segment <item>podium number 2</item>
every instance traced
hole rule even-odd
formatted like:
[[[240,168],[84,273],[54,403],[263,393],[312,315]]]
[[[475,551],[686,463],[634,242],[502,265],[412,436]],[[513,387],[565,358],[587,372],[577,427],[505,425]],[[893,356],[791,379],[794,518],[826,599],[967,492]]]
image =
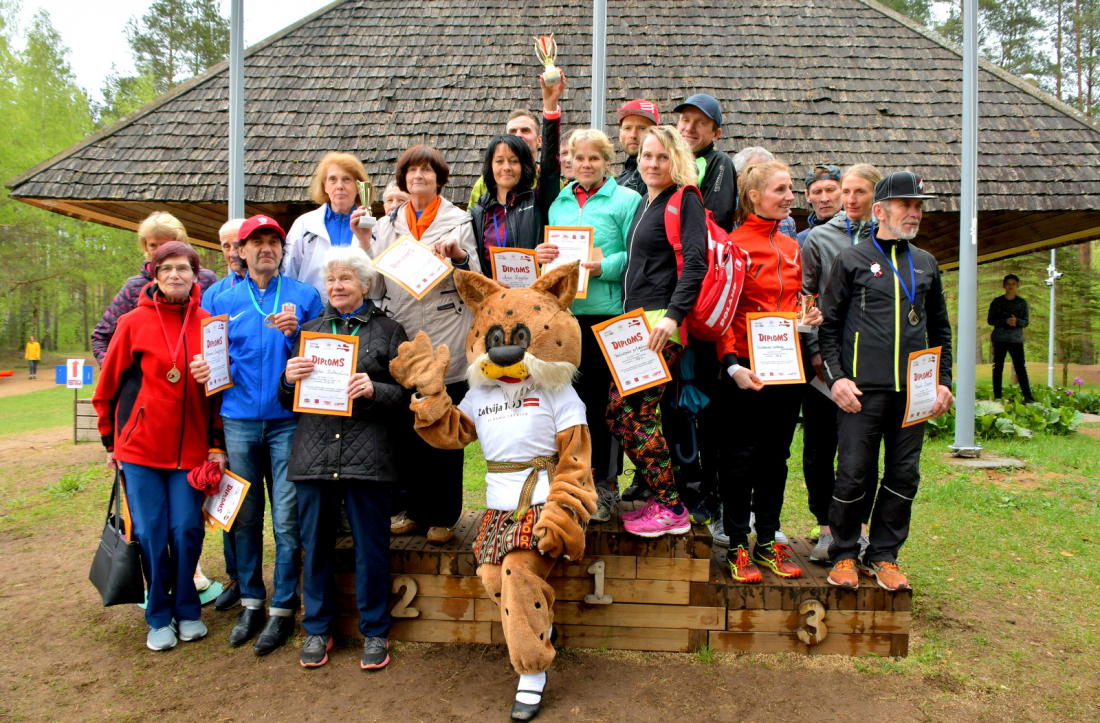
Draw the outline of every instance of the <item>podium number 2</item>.
[[[405,592],[391,610],[391,616],[397,618],[415,618],[419,616],[420,612],[418,608],[409,606],[409,605],[415,597],[418,591],[418,586],[415,580],[407,576],[399,576],[393,580],[392,592],[397,594],[403,587]]]

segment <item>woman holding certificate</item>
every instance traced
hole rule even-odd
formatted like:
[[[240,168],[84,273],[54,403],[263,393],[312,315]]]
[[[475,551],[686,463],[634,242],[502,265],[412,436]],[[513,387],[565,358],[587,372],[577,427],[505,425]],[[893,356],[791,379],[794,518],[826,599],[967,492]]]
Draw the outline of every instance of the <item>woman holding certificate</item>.
[[[614,152],[609,138],[602,131],[585,129],[570,134],[569,150],[576,179],[562,190],[549,210],[549,225],[560,227],[591,227],[598,260],[582,263],[588,271],[587,296],[575,300],[572,309],[582,330],[581,339],[582,347],[580,376],[573,386],[586,406],[588,425],[592,438],[592,464],[599,494],[598,509],[591,519],[596,522],[608,521],[617,502],[616,480],[618,464],[612,465],[612,437],[606,422],[608,390],[612,382],[610,370],[604,360],[592,327],[623,312],[621,280],[626,263],[626,238],[641,198],[636,192],[617,184],[609,171]],[[543,243],[536,249],[540,263],[549,263],[558,257],[558,248],[553,244]]]
[[[478,256],[470,215],[439,195],[449,178],[449,167],[438,150],[419,144],[402,153],[395,172],[399,189],[409,194],[409,201],[377,222],[372,243],[369,229],[358,229],[357,220],[367,211],[358,208],[352,215],[352,229],[363,248],[369,248],[377,269],[387,249],[414,240],[458,269],[480,272],[482,267]],[[395,519],[390,531],[398,535],[426,527],[428,540],[439,545],[453,538],[453,526],[461,512],[463,450],[440,450],[425,443],[413,429],[411,411],[401,416],[405,430],[395,441],[401,468],[402,487],[407,491],[411,503],[407,512]],[[445,379],[448,394],[457,404],[466,394],[465,374],[467,366],[464,355],[460,353],[474,316],[457,294],[451,269],[417,294],[414,290],[420,276],[401,278],[402,268],[395,268],[385,280],[369,291],[371,299],[384,299],[383,309],[402,325],[410,338],[423,329],[435,343],[443,343],[455,352]]]
[[[719,489],[724,508],[724,528],[730,539],[727,561],[735,581],[757,584],[763,580],[757,565],[766,565],[782,578],[801,577],[802,571],[792,560],[791,548],[775,541],[783,502],[790,447],[799,416],[805,378],[796,323],[819,326],[822,312],[813,307],[803,319],[795,319],[803,279],[798,241],[779,232],[779,224],[787,218],[794,199],[789,169],[783,162],[770,161],[747,168],[742,177],[735,230],[730,237],[750,259],[742,293],[731,327],[716,345],[726,371],[721,386],[720,407],[734,413],[751,413],[751,423],[739,425],[725,439],[719,450]],[[751,557],[748,552],[751,513],[755,513],[756,544]]]
[[[304,559],[303,572],[304,629],[307,635],[299,660],[304,667],[317,667],[326,663],[333,641],[336,601],[332,585],[333,561],[342,501],[345,505],[356,552],[356,601],[360,616],[359,629],[366,639],[361,667],[374,670],[388,664],[389,596],[389,487],[399,479],[393,440],[403,430],[393,425],[404,424],[409,395],[389,374],[389,361],[397,356],[398,346],[407,339],[404,329],[367,298],[374,276],[370,259],[362,249],[351,247],[328,250],[322,264],[328,302],[322,315],[302,325],[303,335],[309,332],[358,337],[358,356],[345,393],[350,402],[350,417],[316,412],[301,414],[294,436],[287,477],[295,483]],[[300,356],[289,359],[279,393],[281,403],[288,409],[295,409],[295,388],[313,376],[320,362]]]
[[[677,259],[665,227],[665,209],[677,191],[695,184],[698,174],[692,152],[675,128],[668,126],[654,126],[646,129],[637,162],[649,194],[638,207],[626,236],[627,258],[622,277],[623,310],[631,311],[642,307],[651,330],[647,348],[662,355],[673,381],[623,396],[612,383],[605,420],[653,495],[641,510],[623,515],[625,530],[639,536],[654,537],[666,534],[684,534],[690,530],[689,514],[680,498],[674,479],[669,448],[658,424],[657,409],[665,388],[676,383],[677,366],[683,347],[680,325],[695,305],[706,271],[707,220],[701,194],[683,192],[680,217],[683,265],[681,273],[677,273]],[[573,164],[579,177],[578,155]]]
[[[174,241],[159,246],[150,260],[154,280],[141,290],[136,308],[119,319],[93,398],[109,469],[122,469],[134,533],[141,546],[143,572],[149,589],[145,617],[150,628],[146,644],[153,651],[173,649],[179,640],[194,641],[206,636],[193,574],[203,546],[203,494],[188,482],[188,472],[210,460],[225,468],[224,439],[216,405],[188,370],[189,356],[202,348],[201,320],[210,315],[200,307],[201,288],[196,282],[200,268],[197,253],[188,245]]]

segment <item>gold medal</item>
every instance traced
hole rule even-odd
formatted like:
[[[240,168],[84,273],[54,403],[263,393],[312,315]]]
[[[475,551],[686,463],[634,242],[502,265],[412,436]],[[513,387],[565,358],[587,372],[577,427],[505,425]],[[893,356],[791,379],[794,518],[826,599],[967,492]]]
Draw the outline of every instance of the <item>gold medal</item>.
[[[166,376],[168,381],[173,384],[177,383],[181,379],[181,374],[177,367],[174,364],[172,369],[168,372]]]
[[[908,320],[910,325],[915,327],[919,324],[921,320],[914,307],[912,307],[908,315]]]

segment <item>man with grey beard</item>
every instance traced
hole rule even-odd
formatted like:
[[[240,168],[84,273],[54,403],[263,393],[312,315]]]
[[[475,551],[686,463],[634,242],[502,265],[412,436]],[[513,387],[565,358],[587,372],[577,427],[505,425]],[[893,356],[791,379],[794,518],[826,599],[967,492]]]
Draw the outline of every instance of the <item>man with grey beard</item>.
[[[829,519],[834,540],[828,554],[834,564],[827,581],[835,586],[857,588],[858,569],[888,591],[911,589],[897,562],[897,554],[908,537],[912,506],[919,484],[919,464],[924,434],[924,422],[902,427],[907,407],[907,378],[909,354],[941,346],[939,378],[933,416],[940,416],[951,408],[951,330],[939,267],[933,255],[909,243],[918,233],[924,200],[935,198],[924,194],[922,180],[909,170],[888,175],[875,185],[872,211],[877,225],[869,240],[844,249],[836,256],[820,305],[825,318],[818,335],[825,377],[838,408],[838,466]],[[858,561],[864,497],[875,496],[869,531],[870,545]],[[885,443],[885,470],[880,484],[877,478],[879,446]]]

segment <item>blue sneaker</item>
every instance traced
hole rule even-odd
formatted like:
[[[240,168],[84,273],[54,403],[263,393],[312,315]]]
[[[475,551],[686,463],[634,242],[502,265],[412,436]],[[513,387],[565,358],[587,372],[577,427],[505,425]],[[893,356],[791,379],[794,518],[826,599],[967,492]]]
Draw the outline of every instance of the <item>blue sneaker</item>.
[[[174,624],[169,624],[171,625],[159,628],[151,628],[147,636],[147,647],[153,651],[163,651],[172,649],[177,645],[178,641]]]
[[[179,623],[178,637],[180,641],[189,642],[200,640],[208,634],[208,629],[201,620],[196,620],[190,621],[182,619]]]

